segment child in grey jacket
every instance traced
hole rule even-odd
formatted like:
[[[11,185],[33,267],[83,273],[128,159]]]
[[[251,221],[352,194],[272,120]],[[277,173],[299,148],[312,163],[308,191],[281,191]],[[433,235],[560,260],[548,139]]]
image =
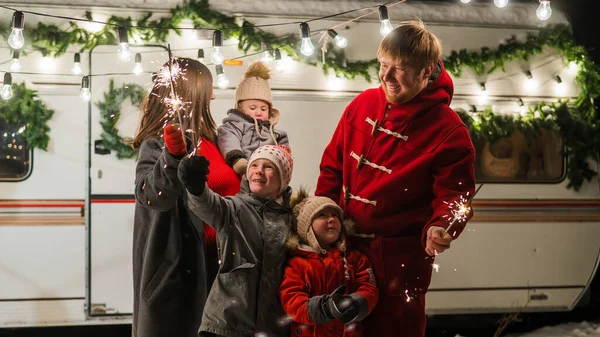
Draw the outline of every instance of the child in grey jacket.
[[[200,336],[246,337],[259,335],[267,337],[288,336],[288,320],[282,308],[278,294],[284,266],[287,258],[285,244],[292,227],[292,216],[289,204],[291,191],[288,186],[292,176],[293,162],[288,146],[267,145],[259,148],[251,155],[246,174],[243,178],[240,191],[235,197],[220,197],[206,186],[209,164],[205,157],[193,156],[182,160],[178,170],[179,181],[187,188],[191,212],[216,229],[219,250],[220,269],[208,296],[199,331]]]
[[[218,129],[218,147],[226,162],[240,175],[245,174],[249,156],[258,148],[263,145],[290,145],[286,131],[273,128],[279,119],[279,111],[272,106],[272,95],[268,81],[270,77],[269,69],[263,62],[257,61],[249,66],[245,73],[244,78],[237,86],[234,108],[229,110],[221,125]]]

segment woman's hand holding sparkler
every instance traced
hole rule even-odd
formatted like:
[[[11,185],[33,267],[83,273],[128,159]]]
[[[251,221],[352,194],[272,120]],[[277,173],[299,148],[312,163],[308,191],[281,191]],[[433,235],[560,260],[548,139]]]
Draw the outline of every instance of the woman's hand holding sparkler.
[[[169,124],[164,127],[164,135],[163,135],[166,148],[172,155],[178,158],[182,158],[186,153],[186,146],[185,141],[181,132],[179,129],[180,127],[175,125]]]

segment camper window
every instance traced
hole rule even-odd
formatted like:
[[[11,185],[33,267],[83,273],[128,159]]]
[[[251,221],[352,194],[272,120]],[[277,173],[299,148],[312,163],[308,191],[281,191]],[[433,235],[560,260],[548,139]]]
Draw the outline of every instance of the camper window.
[[[8,181],[23,180],[27,178],[29,174],[31,165],[31,153],[22,134],[25,126],[20,124],[8,124],[4,121],[0,119],[0,181]]]
[[[477,151],[475,170],[477,182],[483,182],[514,183],[518,182],[529,183],[558,183],[564,179],[565,158],[563,154],[563,140],[558,134],[542,130],[538,138],[528,142],[522,133],[518,132],[513,133],[510,137],[504,138],[492,144],[481,142],[474,142]]]

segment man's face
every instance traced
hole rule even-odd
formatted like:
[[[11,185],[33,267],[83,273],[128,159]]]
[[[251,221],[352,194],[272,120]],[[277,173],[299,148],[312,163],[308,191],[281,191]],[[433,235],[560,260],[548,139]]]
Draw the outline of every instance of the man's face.
[[[404,62],[404,63],[386,56],[380,56],[378,59],[380,63],[379,77],[381,81],[384,92],[388,101],[395,104],[402,104],[407,102],[416,96],[427,84],[427,79],[431,72],[428,73],[429,67],[419,71],[413,67],[409,66]]]

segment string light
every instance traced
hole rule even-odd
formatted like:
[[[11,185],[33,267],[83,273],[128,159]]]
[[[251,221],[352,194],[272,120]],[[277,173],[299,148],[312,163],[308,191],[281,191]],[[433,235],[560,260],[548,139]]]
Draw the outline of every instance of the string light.
[[[83,101],[87,103],[91,100],[90,83],[89,76],[84,76],[82,79],[82,83],[80,93],[80,97]]]
[[[575,61],[571,61],[569,64],[569,71],[574,73],[578,71],[579,70],[579,66],[577,62]]]
[[[217,86],[222,89],[226,89],[228,87],[229,83],[229,81],[224,72],[223,67],[222,65],[216,65],[217,81]]]
[[[340,48],[344,48],[347,46],[348,42],[347,38],[344,37],[338,34],[335,30],[331,29],[328,29],[327,31],[330,37],[332,37],[334,40],[336,45]]]
[[[479,98],[481,103],[484,104],[488,102],[488,98],[489,98],[485,84],[484,82],[480,83],[480,96]]]
[[[506,7],[509,1],[510,0],[494,0],[494,4],[499,8],[503,8]]]
[[[275,67],[276,71],[281,72],[283,72],[284,68],[283,62],[280,50],[277,47],[274,51],[274,57]]]
[[[525,82],[525,88],[526,90],[531,91],[535,89],[537,85],[537,83],[532,74],[531,71],[527,70],[529,71],[525,71],[525,75],[527,78]]]
[[[48,73],[54,71],[56,64],[55,59],[47,54],[47,51],[43,50],[42,53],[43,58],[40,64],[40,67],[43,72]]]
[[[9,36],[8,41],[9,46],[13,49],[21,49],[24,45],[23,28],[24,30],[24,15],[21,11],[17,11],[13,13],[12,22],[12,30]]]
[[[2,99],[7,100],[11,99],[13,95],[12,88],[12,76],[10,72],[6,72],[4,75],[4,80],[2,89],[0,93],[0,95]]]
[[[304,22],[300,24],[301,46],[300,50],[303,55],[307,56],[311,56],[314,52],[315,49],[310,38],[310,28],[308,24],[309,23]]]
[[[117,27],[118,37],[118,46],[117,55],[120,60],[124,62],[128,62],[131,59],[132,53],[129,47],[128,40],[127,32],[125,28],[121,27]]]
[[[388,34],[393,30],[393,26],[392,26],[390,21],[387,7],[384,5],[378,7],[379,16],[381,24],[380,30],[380,34],[384,37]]]
[[[223,40],[222,31],[218,30],[215,30],[213,34],[213,43],[212,41],[213,51],[211,57],[212,62],[216,65],[222,65],[225,59],[221,51],[221,49],[223,45]]]
[[[133,71],[134,74],[136,75],[140,75],[143,71],[142,62],[142,58],[140,53],[136,53],[135,56],[135,65]]]
[[[263,42],[261,42],[261,49],[263,53],[263,55],[261,59],[262,62],[266,64],[270,64],[273,60],[273,57],[272,57],[267,44]]]
[[[537,18],[544,21],[549,19],[552,15],[552,11],[549,0],[539,0],[540,4],[536,11]]]
[[[466,4],[471,2],[471,0],[459,0],[463,3]]]
[[[81,74],[82,70],[80,66],[80,55],[79,53],[75,53],[74,58],[74,63],[72,69],[71,67],[71,72],[76,75]]]
[[[13,49],[13,56],[12,63],[10,68],[11,72],[17,72],[21,70],[22,68],[22,66],[19,59],[20,55],[20,50],[15,49],[14,51]]]
[[[523,117],[526,115],[526,108],[524,104],[524,102],[520,97],[517,101],[517,110],[518,110],[520,115]]]
[[[558,95],[562,96],[564,95],[566,91],[566,87],[560,76],[557,75],[555,76],[554,77],[555,82],[556,80],[555,91]]]
[[[204,55],[204,50],[202,49],[198,49],[198,51],[197,58],[199,62],[204,63],[205,58]]]

